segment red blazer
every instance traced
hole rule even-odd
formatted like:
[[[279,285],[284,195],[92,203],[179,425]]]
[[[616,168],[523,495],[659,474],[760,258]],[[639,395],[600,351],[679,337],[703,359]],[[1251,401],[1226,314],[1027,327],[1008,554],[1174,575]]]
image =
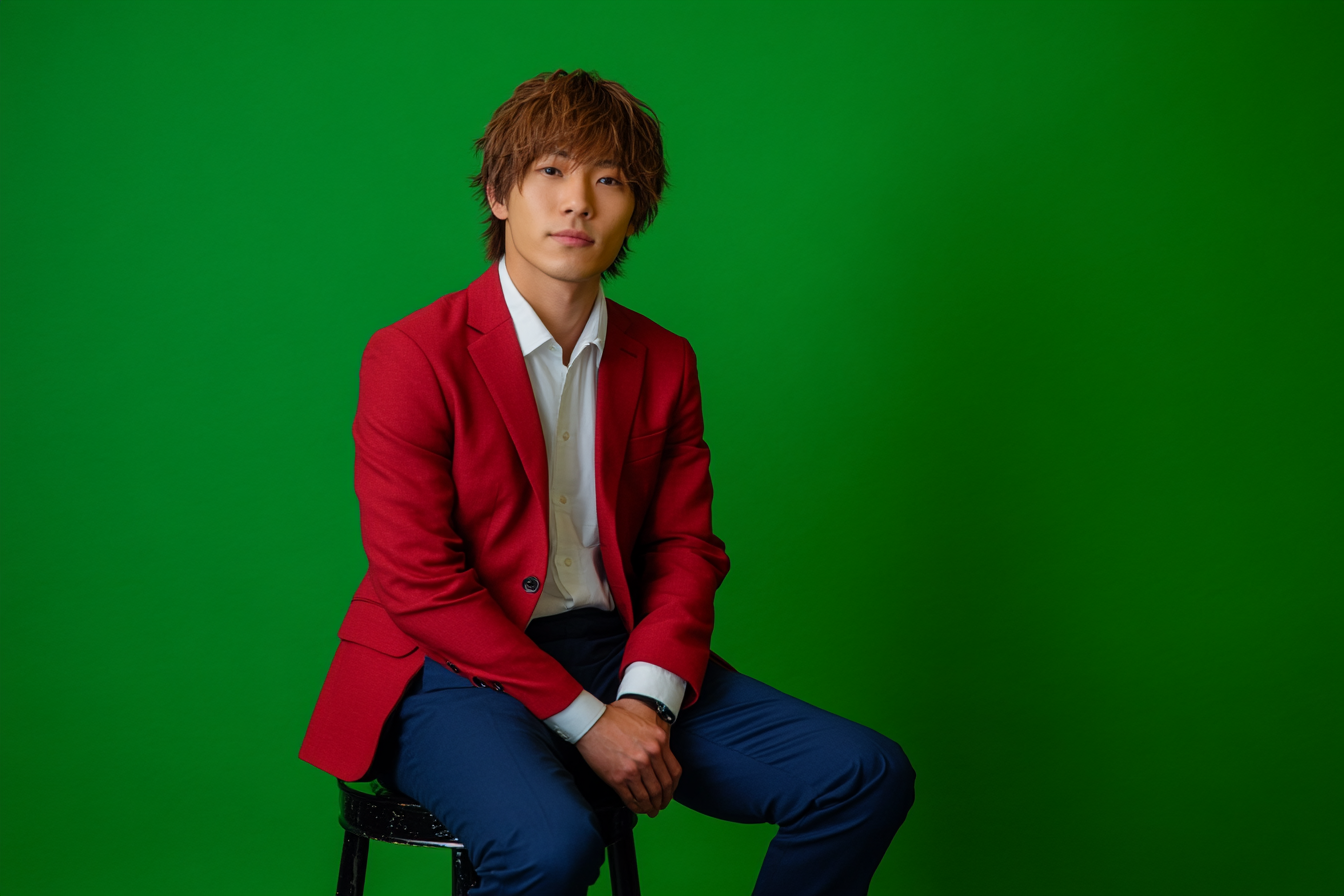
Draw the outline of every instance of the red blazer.
[[[462,675],[481,679],[516,697],[538,718],[564,710],[582,690],[577,680],[523,634],[548,573],[548,461],[534,394],[494,265],[469,286],[374,334],[363,355],[355,422],[355,483],[369,568],[338,631],[340,640],[301,747],[300,758],[346,781],[362,778],[370,768],[382,727],[427,654]],[[688,341],[608,299],[608,331],[599,368],[596,423],[597,513],[604,565],[616,606],[630,633],[621,668],[640,660],[663,667],[688,681],[684,707],[695,702],[709,655],[714,593],[730,566],[722,543],[711,530],[711,487],[695,358]]]

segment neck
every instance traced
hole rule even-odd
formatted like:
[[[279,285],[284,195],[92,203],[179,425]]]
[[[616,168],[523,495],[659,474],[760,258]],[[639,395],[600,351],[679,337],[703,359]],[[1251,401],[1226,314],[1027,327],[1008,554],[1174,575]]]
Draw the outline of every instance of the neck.
[[[530,264],[511,244],[507,242],[504,259],[510,278],[521,295],[533,309],[562,350],[564,364],[568,364],[573,349],[591,313],[600,285],[600,274],[584,280],[574,281],[556,279]]]

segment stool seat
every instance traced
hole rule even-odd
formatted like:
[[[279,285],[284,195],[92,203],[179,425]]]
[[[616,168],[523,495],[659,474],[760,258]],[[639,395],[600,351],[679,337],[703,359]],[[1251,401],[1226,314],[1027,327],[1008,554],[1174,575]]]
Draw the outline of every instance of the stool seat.
[[[346,833],[337,883],[337,896],[363,896],[369,840],[413,846],[450,849],[452,853],[451,896],[466,896],[468,890],[480,882],[469,861],[464,844],[423,806],[407,795],[389,790],[376,782],[337,782],[339,791],[339,823]],[[633,838],[636,816],[607,788],[606,793],[590,798],[600,832],[608,848],[609,872],[613,896],[640,896]]]
[[[338,782],[340,793],[339,823],[346,831],[367,839],[417,846],[463,849],[464,845],[426,809],[408,796],[374,784],[365,790],[346,782]]]

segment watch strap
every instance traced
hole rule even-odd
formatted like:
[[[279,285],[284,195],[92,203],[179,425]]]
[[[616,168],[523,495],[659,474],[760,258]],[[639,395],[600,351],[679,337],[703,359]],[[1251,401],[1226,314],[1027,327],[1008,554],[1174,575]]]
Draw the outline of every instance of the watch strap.
[[[676,714],[664,703],[652,697],[646,695],[633,693],[624,693],[619,695],[618,699],[623,699],[627,698],[634,699],[648,706],[654,710],[661,719],[669,724],[673,724],[676,720]]]

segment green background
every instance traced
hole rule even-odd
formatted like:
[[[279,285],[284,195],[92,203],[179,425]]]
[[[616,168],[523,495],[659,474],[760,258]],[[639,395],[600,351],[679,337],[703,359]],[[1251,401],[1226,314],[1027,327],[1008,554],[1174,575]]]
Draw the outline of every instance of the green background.
[[[545,69],[588,67],[624,83],[663,118],[673,183],[660,216],[608,293],[691,339],[700,357],[719,529],[734,565],[719,595],[715,647],[745,672],[899,739],[919,772],[917,803],[873,882],[876,894],[1324,894],[1344,889],[1344,650],[1344,3],[586,3],[582,4],[4,2],[0,7],[0,362],[3,366],[3,819],[0,889],[13,894],[328,894],[340,845],[331,779],[295,758],[347,602],[365,567],[350,479],[359,353],[371,332],[466,284],[483,269],[470,144],[515,84]],[[637,829],[645,894],[747,893],[772,830],[715,822],[678,807]],[[371,856],[369,894],[442,892],[446,856],[378,845]]]

